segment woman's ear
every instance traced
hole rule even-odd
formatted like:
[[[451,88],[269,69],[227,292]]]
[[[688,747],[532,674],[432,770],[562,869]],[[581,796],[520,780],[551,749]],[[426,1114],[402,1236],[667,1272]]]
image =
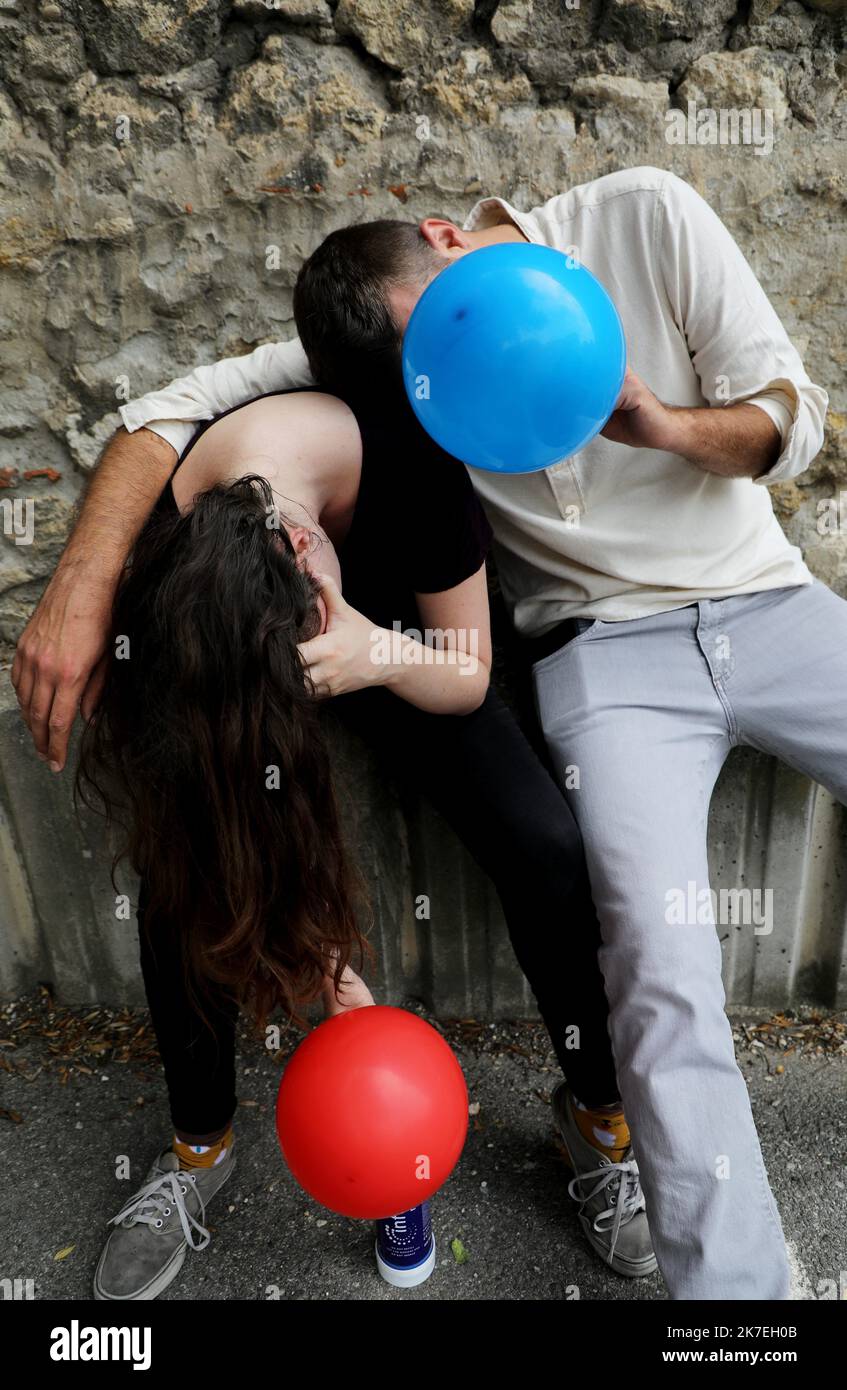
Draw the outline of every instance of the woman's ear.
[[[292,547],[298,560],[304,558],[311,551],[313,539],[313,532],[308,528],[301,526],[291,526],[287,528]]]

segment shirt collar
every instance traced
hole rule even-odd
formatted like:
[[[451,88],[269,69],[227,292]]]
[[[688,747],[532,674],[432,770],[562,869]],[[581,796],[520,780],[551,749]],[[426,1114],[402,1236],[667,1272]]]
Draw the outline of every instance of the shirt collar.
[[[488,197],[477,202],[471,210],[465,221],[463,230],[468,231],[481,230],[501,223],[506,219],[510,220],[520,229],[530,242],[539,242],[541,239],[530,214],[519,212],[502,197]]]

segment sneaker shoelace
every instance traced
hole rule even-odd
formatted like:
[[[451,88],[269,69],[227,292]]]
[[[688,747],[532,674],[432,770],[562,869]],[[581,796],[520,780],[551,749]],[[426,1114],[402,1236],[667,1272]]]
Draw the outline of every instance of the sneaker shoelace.
[[[634,1159],[619,1163],[606,1163],[596,1169],[583,1172],[571,1180],[568,1185],[569,1196],[580,1203],[580,1212],[590,1200],[605,1191],[608,1206],[593,1219],[594,1230],[599,1233],[612,1232],[608,1257],[610,1263],[614,1254],[621,1226],[627,1222],[644,1207],[644,1203],[637,1163]],[[582,1193],[581,1185],[597,1178],[596,1184],[588,1193]]]
[[[166,1218],[176,1211],[187,1245],[197,1251],[204,1249],[210,1242],[210,1232],[186,1210],[185,1201],[188,1189],[185,1183],[195,1184],[195,1175],[180,1171],[163,1173],[146,1184],[132,1197],[110,1223],[117,1225],[128,1219],[134,1224],[145,1224],[161,1230]]]

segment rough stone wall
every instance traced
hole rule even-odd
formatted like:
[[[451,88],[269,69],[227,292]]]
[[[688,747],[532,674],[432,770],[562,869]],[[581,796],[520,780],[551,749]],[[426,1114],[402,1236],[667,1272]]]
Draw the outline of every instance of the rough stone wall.
[[[292,334],[291,289],[298,264],[326,231],[351,219],[440,213],[460,219],[480,193],[499,192],[526,208],[574,184],[627,165],[660,164],[689,179],[729,224],[832,403],[826,447],[810,474],[776,492],[780,516],[818,574],[843,592],[847,587],[847,503],[821,520],[817,505],[847,487],[847,420],[844,393],[846,108],[843,0],[426,0],[5,0],[0,0],[0,224],[2,397],[0,499],[36,498],[34,544],[14,545],[6,516],[0,546],[0,640],[14,642],[55,560],[83,479],[117,420],[116,405],[195,365]],[[747,146],[669,145],[666,111],[693,102],[713,108],[763,108],[774,112],[774,149],[766,156]]]
[[[688,178],[728,222],[832,403],[826,446],[810,473],[775,493],[781,518],[819,575],[847,594],[847,407],[844,400],[845,120],[843,29],[847,0],[477,0],[43,0],[0,0],[0,663],[15,641],[56,560],[87,472],[118,421],[116,405],[192,367],[292,333],[291,291],[298,264],[327,231],[352,219],[439,213],[460,219],[482,193],[501,193],[527,208],[573,185],[627,165],[655,164]],[[401,804],[366,755],[340,744],[340,772],[356,789],[357,837],[374,894],[382,996],[395,1002],[411,992],[445,1016],[515,1016],[533,1010],[491,889],[431,811]],[[115,920],[101,829],[72,816],[68,779],[48,779],[20,722],[8,678],[0,679],[0,995],[49,977],[69,1000],[141,999],[132,933]],[[800,992],[831,1003],[847,997],[843,815],[793,773],[743,752],[730,762],[713,809],[711,843],[715,883],[768,883],[783,893],[779,942],[766,954],[747,933],[725,944],[725,983],[733,1001],[785,1003]],[[772,110],[775,145],[767,156],[746,147],[668,144],[667,112],[709,108]],[[33,544],[15,545],[12,501],[35,500]],[[422,886],[439,894],[431,923],[416,924],[410,896]]]

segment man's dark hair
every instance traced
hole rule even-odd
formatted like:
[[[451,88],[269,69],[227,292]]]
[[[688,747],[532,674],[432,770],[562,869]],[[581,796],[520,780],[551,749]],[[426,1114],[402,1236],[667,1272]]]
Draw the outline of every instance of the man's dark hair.
[[[441,260],[414,223],[397,220],[379,220],[342,228],[328,235],[302,266],[296,282],[293,300],[296,325],[316,383],[342,395],[367,394],[371,387],[399,382],[401,333],[392,318],[386,292],[394,285],[409,284],[425,286],[438,270]]]

